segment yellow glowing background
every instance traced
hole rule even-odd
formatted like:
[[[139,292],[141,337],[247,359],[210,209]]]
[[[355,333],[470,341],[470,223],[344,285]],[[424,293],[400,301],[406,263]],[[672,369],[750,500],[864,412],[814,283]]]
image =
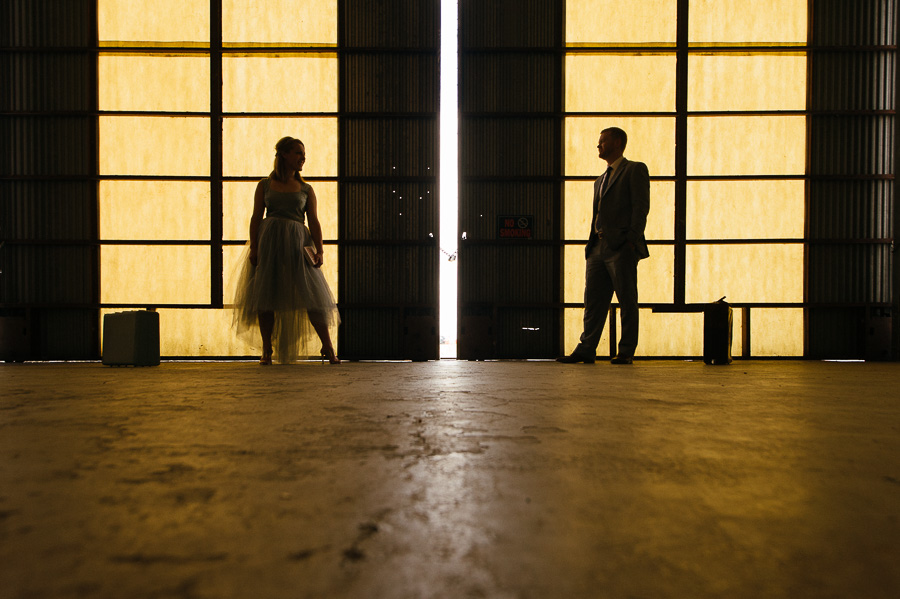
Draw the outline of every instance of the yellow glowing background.
[[[337,2],[333,0],[244,0],[222,0],[223,43],[288,45],[292,44],[315,45],[337,45]]]
[[[792,47],[779,52],[758,47],[805,44],[807,33],[807,2],[803,0],[690,0],[689,44],[703,49],[690,53],[688,61],[688,110],[693,113],[687,121],[687,177],[716,177],[724,180],[689,180],[687,184],[685,300],[689,303],[712,302],[725,295],[731,302],[794,303],[803,301],[803,245],[798,243],[768,243],[764,240],[803,240],[805,209],[804,181],[784,178],[805,173],[806,129],[805,116],[726,114],[753,111],[804,111],[806,106],[806,55]],[[675,109],[675,79],[676,1],[568,0],[566,6],[565,111],[570,112],[672,113]],[[606,168],[595,150],[600,131],[609,125],[623,128],[630,136],[625,156],[647,163],[651,176],[670,177],[675,174],[675,118],[668,114],[612,117],[569,115],[565,122],[565,175],[576,177],[596,177]],[[639,355],[702,355],[702,314],[655,313],[642,309]],[[803,350],[802,308],[755,308],[751,310],[752,356],[800,356]],[[674,246],[650,245],[651,258],[639,264],[639,300],[646,303],[674,302]],[[583,242],[587,236],[592,210],[592,181],[568,181],[564,187],[564,239]],[[651,182],[651,207],[646,230],[648,241],[672,242],[675,231],[673,182]],[[584,280],[583,244],[564,247],[564,302],[581,303]],[[574,348],[581,331],[582,309],[565,310],[565,349]],[[742,323],[740,310],[735,311],[733,354],[740,355]],[[608,329],[597,351],[603,356],[608,349]]]
[[[227,112],[333,112],[337,104],[337,78],[338,60],[334,53],[316,53],[303,55],[288,55],[252,54],[248,55],[230,54],[223,57],[223,110]]]
[[[211,301],[210,124],[209,3],[205,0],[99,0],[98,8],[100,43],[98,100],[100,111],[100,232],[101,240],[134,242],[101,247],[101,303],[198,305],[196,309],[160,309],[162,354],[183,356],[245,355],[253,352],[232,335],[230,310],[202,307]],[[802,301],[803,245],[765,240],[802,239],[804,227],[804,183],[786,177],[805,173],[806,124],[804,116],[726,114],[744,111],[804,111],[806,104],[806,55],[793,47],[773,52],[754,47],[805,43],[807,32],[806,0],[691,0],[688,38],[694,48],[688,63],[688,111],[699,113],[688,116],[687,176],[725,178],[687,182],[686,301],[707,303],[727,294],[728,300],[766,303]],[[223,182],[222,226],[226,243],[246,240],[255,180],[269,174],[277,138],[291,134],[307,143],[306,177],[337,177],[338,56],[336,0],[223,0],[223,175],[251,179]],[[620,126],[629,133],[627,156],[647,163],[652,176],[675,176],[675,75],[676,3],[670,0],[567,0],[564,108],[569,113],[637,112],[650,114],[621,117],[569,115],[565,120],[564,171],[567,176],[595,177],[604,169],[595,151],[603,127]],[[652,257],[639,265],[640,301],[667,304],[674,300],[674,182],[653,181],[647,231]],[[642,312],[640,355],[698,355],[702,353],[702,315]],[[756,307],[752,312],[752,353],[760,356],[802,355],[802,309]],[[584,241],[591,213],[592,181],[567,181],[564,187],[564,238],[570,241]],[[564,248],[564,301],[581,302],[584,272],[583,247],[579,243]],[[337,183],[314,180],[325,240],[337,239]],[[227,305],[242,246],[225,243],[222,281]],[[569,308],[564,311],[565,348],[573,348],[581,328],[581,309]],[[337,291],[337,248],[327,245],[325,275]],[[741,316],[736,310],[733,353],[740,354]]]
[[[197,307],[160,309],[161,354],[168,356],[222,356],[254,354],[232,334],[230,302],[243,245],[227,243],[247,240],[256,181],[271,172],[275,142],[286,134],[302,139],[308,148],[304,176],[337,177],[337,119],[338,59],[332,50],[337,40],[337,3],[333,0],[224,0],[222,17],[224,54],[222,59],[223,169],[224,177],[253,177],[251,181],[222,182],[223,281],[225,309],[211,309],[211,224],[218,216],[211,214],[210,163],[211,152],[209,26],[208,0],[100,0],[98,7],[100,43],[98,100],[100,111],[129,114],[104,114],[99,120],[101,177],[100,190],[100,240],[135,242],[101,246],[101,302],[107,304],[172,304]],[[331,241],[337,238],[337,183],[315,180],[324,238]],[[326,245],[324,273],[333,290],[337,292],[337,246]],[[248,52],[261,47],[279,47],[277,51]]]
[[[593,44],[633,44],[676,43],[676,3],[672,0],[654,0],[626,1],[618,0],[566,0],[566,43],[570,45]]]
[[[571,176],[597,176],[605,170],[605,162],[602,168],[597,153],[597,144],[601,129],[615,125],[625,130],[628,135],[627,156],[646,163],[652,176],[671,176],[675,174],[675,117],[661,116],[659,117],[568,117],[565,122],[565,174]]]
[[[690,0],[689,40],[694,43],[703,44],[738,44],[747,43],[768,44],[805,43],[807,36],[807,0],[754,0],[750,3],[746,0]]]
[[[614,112],[670,112],[675,110],[675,55],[568,54],[565,61],[566,71],[578,75],[574,77],[566,77],[566,109],[571,112],[589,112],[593,111]],[[623,78],[622,73],[629,73],[628,77]]]
[[[98,0],[98,26],[100,45],[110,45],[119,42],[127,42],[131,45],[189,42],[209,43],[209,32],[210,20],[208,0]],[[104,86],[104,82],[101,78],[101,90]]]

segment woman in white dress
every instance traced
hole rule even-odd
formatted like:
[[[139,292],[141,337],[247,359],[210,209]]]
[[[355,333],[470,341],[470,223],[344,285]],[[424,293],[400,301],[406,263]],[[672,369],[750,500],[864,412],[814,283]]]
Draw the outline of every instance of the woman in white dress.
[[[331,340],[340,320],[334,297],[321,271],[324,255],[322,232],[317,213],[317,202],[314,190],[300,175],[305,159],[305,145],[299,140],[289,136],[278,140],[273,173],[258,183],[254,197],[254,208],[250,223],[250,237],[242,259],[234,301],[234,324],[239,335],[254,345],[258,339],[262,339],[262,355],[259,364],[270,365],[274,356],[279,363],[291,363],[304,351],[311,324],[321,343],[320,353],[332,364],[340,364]]]

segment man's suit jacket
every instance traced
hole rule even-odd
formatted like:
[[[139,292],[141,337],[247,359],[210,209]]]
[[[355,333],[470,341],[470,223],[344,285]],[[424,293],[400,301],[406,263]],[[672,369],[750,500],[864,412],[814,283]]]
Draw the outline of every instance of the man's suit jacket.
[[[597,178],[594,183],[594,197],[590,236],[585,252],[587,257],[598,240],[594,228],[598,207],[600,212],[600,224],[604,239],[612,250],[617,250],[628,242],[634,244],[639,259],[650,257],[644,233],[649,207],[649,174],[647,166],[641,162],[635,162],[623,159],[618,168],[614,171],[611,181],[607,184],[602,196],[598,198],[603,176]]]

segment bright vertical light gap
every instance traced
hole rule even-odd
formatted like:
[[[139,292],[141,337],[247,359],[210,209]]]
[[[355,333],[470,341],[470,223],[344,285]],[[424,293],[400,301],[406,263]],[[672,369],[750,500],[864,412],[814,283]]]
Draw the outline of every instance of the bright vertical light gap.
[[[458,167],[458,59],[457,45],[458,25],[458,0],[441,0],[440,102],[440,231],[439,236],[440,248],[439,295],[440,329],[440,358],[457,358],[457,297]]]

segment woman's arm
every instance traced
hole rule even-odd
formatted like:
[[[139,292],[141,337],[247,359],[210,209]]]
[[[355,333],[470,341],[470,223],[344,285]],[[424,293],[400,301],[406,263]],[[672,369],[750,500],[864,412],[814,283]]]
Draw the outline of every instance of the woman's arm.
[[[310,185],[308,192],[306,212],[308,221],[308,227],[312,236],[316,251],[316,263],[319,267],[323,264],[324,258],[323,238],[321,226],[317,214],[317,199],[313,189]]]
[[[264,188],[265,180],[261,180],[258,184],[254,196],[254,209],[251,217],[249,234],[250,248],[249,260],[256,267],[258,255],[258,234],[259,226],[265,211]]]

